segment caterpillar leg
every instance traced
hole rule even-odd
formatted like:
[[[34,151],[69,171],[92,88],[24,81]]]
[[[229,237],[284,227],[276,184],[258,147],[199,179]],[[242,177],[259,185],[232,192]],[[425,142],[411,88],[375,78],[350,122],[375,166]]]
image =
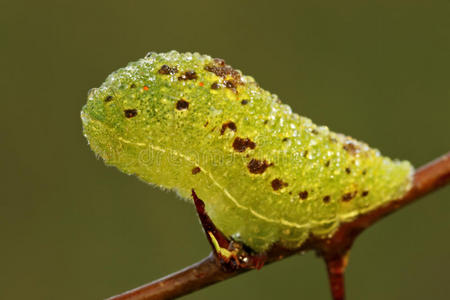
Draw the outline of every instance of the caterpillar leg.
[[[214,224],[206,212],[204,202],[198,197],[192,188],[192,195],[196,209],[198,215],[207,238],[211,246],[216,257],[224,270],[229,271],[245,268],[252,268],[261,269],[268,257],[263,253],[250,254],[248,248],[243,244],[235,241],[225,236]]]
[[[330,257],[324,257],[327,268],[330,286],[332,296],[334,300],[345,300],[345,284],[344,279],[345,271],[348,261],[348,251],[347,253],[334,256]]]

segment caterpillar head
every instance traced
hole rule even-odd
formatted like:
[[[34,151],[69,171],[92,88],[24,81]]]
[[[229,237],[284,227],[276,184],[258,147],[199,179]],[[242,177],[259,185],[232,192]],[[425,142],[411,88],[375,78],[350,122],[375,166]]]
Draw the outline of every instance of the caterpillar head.
[[[223,60],[210,58],[210,56],[172,51],[172,52],[157,54],[153,53],[112,73],[100,87],[92,90],[88,93],[88,101],[81,112],[85,136],[89,141],[93,150],[107,162],[111,164],[122,166],[136,160],[144,146],[141,141],[146,140],[150,142],[157,140],[157,144],[164,144],[164,138],[173,137],[168,130],[175,131],[183,121],[186,129],[204,123],[204,119],[199,120],[200,116],[210,112],[213,103],[219,112],[220,104],[212,98],[219,94],[221,100],[230,100],[240,103],[236,100],[252,91],[257,86],[247,84],[255,81],[250,77],[245,77],[238,71],[225,64]]]

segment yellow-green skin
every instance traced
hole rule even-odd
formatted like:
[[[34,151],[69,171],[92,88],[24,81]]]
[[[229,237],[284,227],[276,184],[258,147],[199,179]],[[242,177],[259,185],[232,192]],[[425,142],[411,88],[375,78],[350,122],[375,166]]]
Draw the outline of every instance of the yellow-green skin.
[[[99,88],[91,90],[81,115],[85,134],[93,151],[110,164],[128,174],[134,174],[146,182],[155,184],[163,188],[176,190],[183,198],[189,199],[192,188],[205,203],[207,212],[217,227],[227,235],[246,244],[257,252],[261,252],[277,241],[288,247],[298,247],[310,235],[329,235],[343,222],[401,196],[410,188],[413,170],[409,162],[393,161],[363,143],[346,136],[329,131],[327,127],[315,125],[308,119],[292,112],[289,106],[283,105],[277,97],[259,87],[252,77],[243,75],[220,60],[197,54],[172,52],[159,54],[153,53],[111,74]]]

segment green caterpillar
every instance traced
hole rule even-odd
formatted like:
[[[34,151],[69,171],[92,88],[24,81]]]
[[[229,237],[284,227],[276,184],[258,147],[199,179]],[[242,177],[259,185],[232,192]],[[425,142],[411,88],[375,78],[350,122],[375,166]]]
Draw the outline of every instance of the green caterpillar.
[[[413,169],[409,162],[392,161],[367,145],[344,135],[331,132],[324,126],[317,126],[309,119],[294,113],[274,95],[258,86],[254,79],[227,65],[223,60],[204,55],[172,51],[160,54],[153,53],[111,74],[101,86],[89,92],[88,101],[81,113],[84,133],[93,151],[107,163],[128,174],[134,174],[146,182],[177,191],[182,197],[188,199],[192,188],[205,202],[207,212],[217,227],[226,235],[247,245],[257,252],[262,252],[277,241],[289,248],[300,246],[310,234],[321,236],[331,234],[340,224],[403,195],[411,186]]]

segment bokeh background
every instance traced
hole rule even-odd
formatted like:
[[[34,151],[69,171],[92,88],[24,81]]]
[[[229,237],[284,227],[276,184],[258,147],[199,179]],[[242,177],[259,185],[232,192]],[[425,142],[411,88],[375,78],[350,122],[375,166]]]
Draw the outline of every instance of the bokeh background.
[[[228,63],[255,77],[263,87],[277,94],[297,112],[333,129],[366,141],[389,156],[408,159],[417,167],[450,150],[450,1],[383,1],[233,1],[30,1],[17,0],[0,2],[0,75],[2,115],[0,121],[1,196],[0,203],[0,299],[102,299],[173,272],[204,257],[210,250],[191,204],[179,200],[174,194],[158,190],[103,164],[90,150],[82,134],[79,114],[89,88],[98,86],[110,72],[153,51],[197,51],[226,59]],[[347,281],[349,299],[449,299],[450,238],[450,191],[448,187],[429,196],[382,221],[361,236],[352,251]],[[289,259],[189,295],[183,299],[330,299],[325,270],[321,260],[311,253]]]

